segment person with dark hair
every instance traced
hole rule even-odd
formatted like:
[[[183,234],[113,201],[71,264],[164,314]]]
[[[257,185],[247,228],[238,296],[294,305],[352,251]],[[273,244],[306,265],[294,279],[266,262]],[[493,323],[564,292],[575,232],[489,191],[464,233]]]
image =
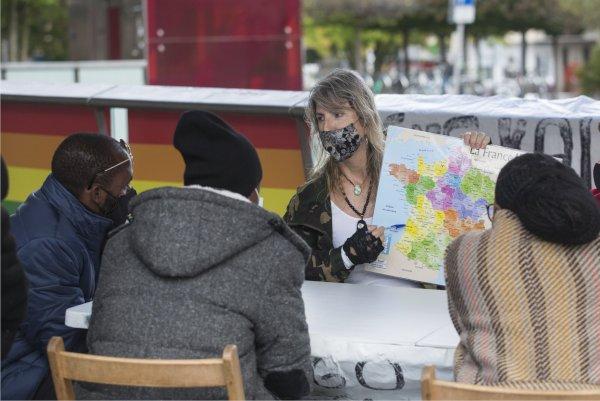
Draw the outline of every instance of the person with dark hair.
[[[101,252],[108,231],[125,220],[127,204],[132,192],[128,190],[133,172],[133,160],[128,146],[107,136],[95,134],[78,133],[68,137],[57,147],[52,160],[52,171],[40,189],[30,195],[11,218],[11,224],[17,247],[17,254],[24,268],[29,284],[27,314],[19,329],[12,348],[2,363],[2,399],[46,399],[54,397],[45,350],[51,336],[62,336],[68,350],[85,350],[85,332],[65,326],[65,311],[70,307],[90,301],[94,295],[99,269]]]
[[[445,267],[449,309],[454,325],[460,336],[460,342],[456,350],[454,371],[457,382],[531,389],[564,390],[600,388],[600,360],[598,352],[600,335],[600,207],[593,198],[583,180],[571,169],[547,155],[535,153],[520,156],[510,161],[500,172],[495,189],[495,205],[487,207],[493,223],[490,230],[463,234],[447,248]]]
[[[309,393],[312,376],[309,339],[301,290],[310,249],[278,216],[259,207],[258,187],[262,178],[262,169],[256,150],[248,140],[214,114],[202,111],[189,111],[181,116],[174,135],[174,144],[185,161],[184,188],[165,187],[146,191],[131,203],[132,223],[120,229],[107,243],[100,272],[99,286],[94,301],[87,341],[90,354],[142,358],[185,359],[210,358],[221,355],[226,344],[235,344],[238,349],[247,399],[268,399],[273,397],[297,399]],[[223,389],[157,389],[107,386],[81,383],[77,392],[78,399],[227,399]]]
[[[27,284],[24,273],[16,254],[16,248],[14,239],[10,232],[10,227],[9,216],[7,211],[2,205],[1,210],[1,240],[2,244],[1,267],[1,275],[2,297],[1,305],[2,325],[2,340],[1,357],[4,358],[10,349],[19,325],[24,317],[27,303]],[[3,201],[7,197],[9,184],[8,177],[8,172],[3,158],[0,158],[1,162],[1,197]]]

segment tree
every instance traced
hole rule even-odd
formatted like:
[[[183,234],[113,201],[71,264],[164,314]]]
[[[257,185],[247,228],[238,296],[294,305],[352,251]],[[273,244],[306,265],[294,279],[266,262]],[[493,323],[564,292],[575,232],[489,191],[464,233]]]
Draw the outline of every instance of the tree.
[[[470,27],[470,31],[478,36],[501,35],[509,31],[516,31],[521,33],[522,40],[521,57],[521,74],[526,75],[526,69],[525,63],[527,46],[525,33],[530,29],[538,29],[555,36],[564,33],[579,33],[582,29],[581,23],[572,11],[564,8],[560,0],[480,0],[477,4],[477,15],[475,23]]]
[[[435,34],[438,38],[441,63],[446,61],[446,39],[454,29],[454,25],[447,23],[448,0],[304,0],[305,20],[310,21],[305,27],[305,34],[309,36],[318,31],[324,35],[329,34],[339,34],[337,39],[320,38],[315,45],[330,43],[330,47],[341,48],[350,61],[352,67],[364,73],[362,66],[363,50],[367,46],[373,48],[375,55],[375,76],[379,71],[384,63],[396,57],[398,49],[402,49],[403,56],[404,74],[410,78],[410,61],[408,57],[408,48],[410,43],[414,43],[416,38],[425,34]],[[540,29],[553,36],[557,44],[557,36],[564,33],[578,33],[583,29],[582,22],[586,17],[590,24],[600,25],[598,0],[478,0],[476,4],[477,12],[475,23],[467,26],[465,38],[472,36],[477,44],[479,39],[491,36],[501,36],[510,31],[520,32],[522,37],[521,60],[521,73],[526,74],[525,65],[527,48],[526,33],[529,29]],[[588,12],[593,18],[583,16],[582,12]]]
[[[576,20],[577,22],[575,26],[591,30],[600,30],[600,7],[597,0],[559,0],[560,8],[565,12],[571,15],[572,20],[565,23],[567,24]]]
[[[396,31],[391,31],[396,21],[412,9],[417,8],[418,0],[330,0],[326,1],[306,0],[303,3],[305,18],[309,19],[309,25],[304,26],[306,32],[317,27],[326,29],[334,27],[341,28],[344,35],[344,50],[349,57],[351,66],[364,74],[363,61],[363,50],[365,42],[372,41],[372,35],[363,36],[368,32],[372,33],[383,28],[388,29],[387,33],[395,35]],[[386,40],[380,41],[380,48],[385,45]]]
[[[3,0],[0,4],[1,10],[0,26],[1,36],[8,39],[8,61],[23,61],[33,58],[41,58],[47,60],[67,60],[68,50],[68,8],[65,0]]]
[[[580,79],[582,88],[584,93],[593,96],[600,97],[600,44],[596,44],[587,63],[582,67],[578,74]]]

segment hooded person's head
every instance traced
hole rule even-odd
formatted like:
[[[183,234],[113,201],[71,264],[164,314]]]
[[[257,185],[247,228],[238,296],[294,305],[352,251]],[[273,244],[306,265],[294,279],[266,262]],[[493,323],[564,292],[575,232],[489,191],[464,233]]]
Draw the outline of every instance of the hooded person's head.
[[[596,238],[600,231],[600,207],[590,193],[586,185],[573,169],[562,164],[550,156],[539,153],[520,155],[505,165],[499,174],[495,191],[495,202],[500,208],[510,210],[515,213],[528,231],[546,241],[564,244],[584,244]]]
[[[253,146],[246,137],[236,131],[216,115],[205,111],[193,110],[182,114],[175,130],[173,141],[175,147],[181,154],[185,162],[184,185],[197,185],[226,190],[237,193],[247,198],[251,197],[259,186],[262,178],[262,170],[258,154]]]

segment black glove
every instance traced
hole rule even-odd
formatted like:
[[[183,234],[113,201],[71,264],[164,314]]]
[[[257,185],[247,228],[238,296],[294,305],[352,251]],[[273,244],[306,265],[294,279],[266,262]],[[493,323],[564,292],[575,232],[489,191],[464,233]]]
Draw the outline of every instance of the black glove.
[[[381,240],[370,233],[365,223],[363,227],[358,229],[352,236],[347,239],[342,247],[347,256],[354,265],[374,262],[377,258],[384,248]]]

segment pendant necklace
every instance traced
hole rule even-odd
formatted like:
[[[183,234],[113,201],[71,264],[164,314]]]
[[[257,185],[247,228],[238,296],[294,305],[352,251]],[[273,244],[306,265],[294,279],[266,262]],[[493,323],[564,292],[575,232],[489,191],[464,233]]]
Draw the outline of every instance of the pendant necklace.
[[[360,196],[362,192],[362,187],[368,178],[368,174],[365,178],[361,184],[356,184],[351,180],[342,172],[340,171],[344,178],[353,185],[354,189],[353,192],[355,196]]]
[[[362,213],[357,210],[352,204],[349,200],[345,192],[340,185],[340,189],[348,206],[358,215],[360,219],[357,223],[357,229],[360,230],[364,229],[368,226],[364,220],[364,215],[365,217],[367,207],[369,203],[372,189],[372,186],[369,186],[367,197],[366,201],[362,210]]]

